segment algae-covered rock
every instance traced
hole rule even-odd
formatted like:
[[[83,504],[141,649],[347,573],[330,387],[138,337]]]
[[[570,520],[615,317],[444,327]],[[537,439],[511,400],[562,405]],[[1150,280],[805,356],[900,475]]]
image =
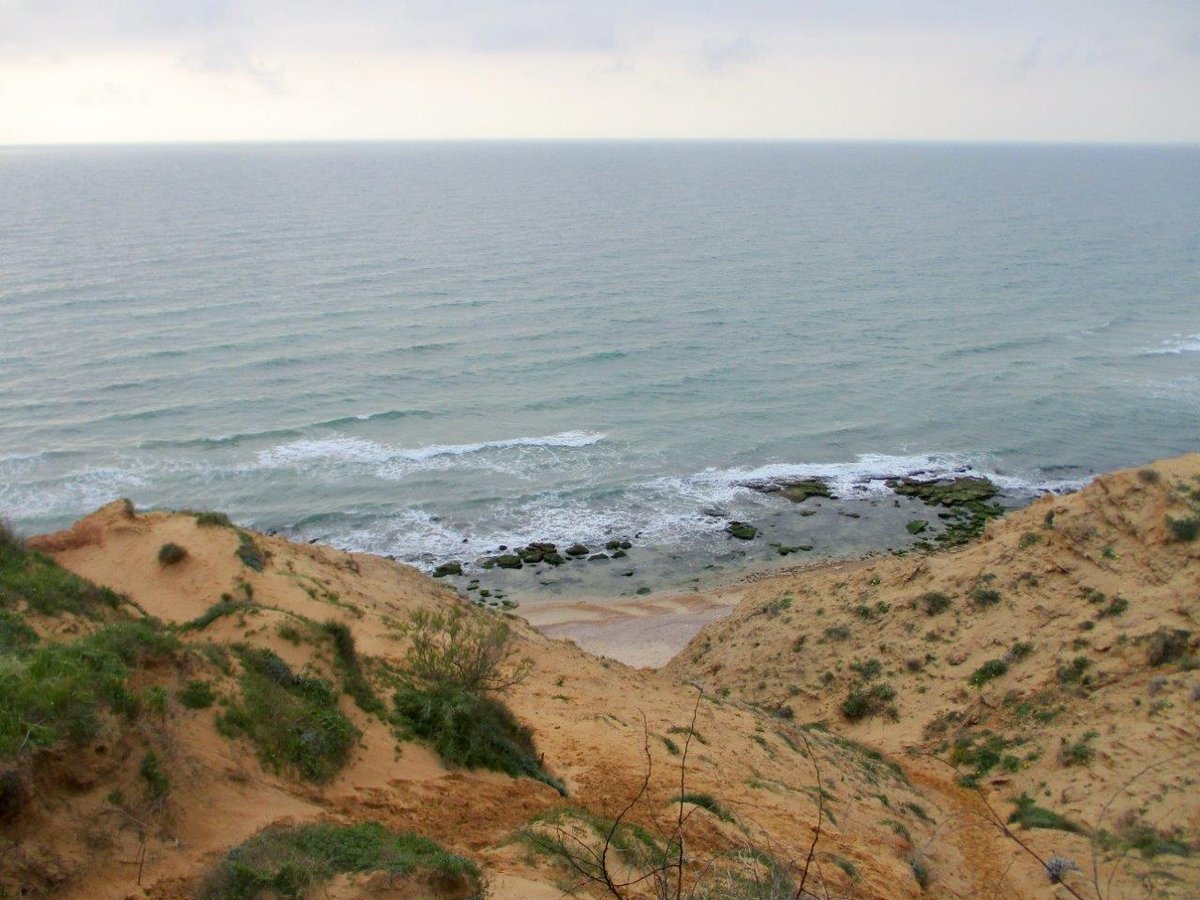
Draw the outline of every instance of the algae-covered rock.
[[[791,546],[780,543],[771,543],[770,546],[781,556],[787,556],[801,551],[806,552],[813,550],[813,545],[799,545]]]
[[[929,523],[927,520],[912,520],[907,523],[906,528],[909,534],[918,535],[927,530]]]
[[[577,543],[568,548],[565,552],[568,556],[575,557],[580,557],[585,556],[589,553],[589,549],[585,546]]]
[[[733,521],[726,526],[725,531],[735,538],[743,540],[751,540],[757,535],[758,529],[754,526],[746,522]]]
[[[554,551],[549,551],[544,553],[542,560],[549,565],[556,566],[563,564],[565,561],[563,556]]]
[[[886,483],[895,492],[902,495],[916,497],[930,505],[940,505],[949,507],[988,500],[998,493],[998,488],[988,479],[983,477],[966,476],[958,478],[926,480],[911,478],[889,479]]]
[[[811,497],[832,498],[833,496],[827,483],[820,479],[805,479],[782,484],[780,492],[786,499],[800,504]]]
[[[463,574],[462,566],[460,562],[455,561],[451,561],[440,565],[434,570],[433,577],[440,578],[453,575],[457,576]]]
[[[511,569],[519,569],[523,567],[523,563],[519,555],[513,554],[504,554],[495,558],[495,564],[502,568]]]

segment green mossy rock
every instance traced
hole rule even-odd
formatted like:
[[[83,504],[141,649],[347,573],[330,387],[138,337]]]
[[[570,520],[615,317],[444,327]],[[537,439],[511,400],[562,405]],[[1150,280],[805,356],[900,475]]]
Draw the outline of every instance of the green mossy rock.
[[[989,500],[998,493],[998,488],[987,478],[969,476],[947,479],[922,480],[915,478],[889,479],[886,483],[895,492],[902,495],[917,497],[927,504],[950,507]]]
[[[826,482],[820,479],[806,479],[784,484],[779,492],[787,499],[795,503],[801,503],[811,497],[832,498],[833,496]]]
[[[927,520],[912,520],[907,523],[906,528],[909,534],[918,535],[927,530],[929,524]]]
[[[463,574],[462,563],[455,561],[451,561],[438,566],[433,573],[433,577],[440,578],[453,575],[458,576]]]
[[[519,556],[515,554],[506,554],[496,557],[495,562],[499,567],[509,569],[519,569],[523,567],[523,562]]]
[[[750,540],[756,537],[759,529],[748,523],[735,521],[728,524],[725,529],[732,537],[743,540]]]

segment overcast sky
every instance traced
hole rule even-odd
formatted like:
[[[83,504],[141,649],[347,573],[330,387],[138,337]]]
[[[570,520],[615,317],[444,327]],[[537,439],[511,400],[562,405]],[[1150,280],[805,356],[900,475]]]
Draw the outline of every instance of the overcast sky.
[[[1200,0],[828,0],[592,0],[27,0],[0,0],[0,143],[403,138],[719,138],[1200,141]]]

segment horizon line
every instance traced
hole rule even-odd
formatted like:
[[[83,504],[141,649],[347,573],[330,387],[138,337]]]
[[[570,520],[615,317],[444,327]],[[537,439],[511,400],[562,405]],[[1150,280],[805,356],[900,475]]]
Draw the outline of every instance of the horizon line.
[[[450,137],[254,138],[66,141],[54,142],[0,142],[0,149],[142,148],[165,147],[405,144],[750,144],[897,145],[1017,146],[1187,148],[1200,147],[1200,140],[1084,139],[980,138],[782,137],[672,137],[651,136],[647,137]]]

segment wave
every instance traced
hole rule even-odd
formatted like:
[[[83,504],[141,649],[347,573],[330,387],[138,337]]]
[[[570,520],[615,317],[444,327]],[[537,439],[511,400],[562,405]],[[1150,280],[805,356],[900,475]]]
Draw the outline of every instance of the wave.
[[[1003,490],[1019,494],[1064,493],[1077,490],[1087,484],[1090,478],[1047,479],[1033,476],[1026,477],[1000,472],[983,465],[973,455],[948,453],[930,453],[913,455],[860,454],[853,461],[829,463],[774,463],[751,468],[708,469],[682,479],[666,479],[678,482],[680,490],[706,502],[727,503],[746,495],[754,484],[810,478],[826,480],[835,495],[844,498],[891,493],[885,482],[890,479],[909,477],[936,478],[959,477],[986,477]]]
[[[1142,355],[1153,355],[1178,354],[1194,352],[1200,352],[1200,334],[1184,335],[1177,334],[1173,338],[1163,341],[1161,347],[1143,351]]]
[[[410,410],[391,410],[375,413],[346,416],[316,423],[310,427],[319,428],[338,428],[352,425],[359,422],[372,421],[390,421],[413,417],[418,418],[429,418],[435,416],[432,411],[420,409]]]
[[[460,457],[488,451],[518,448],[581,448],[601,442],[607,437],[603,434],[581,431],[568,431],[547,436],[518,438],[462,444],[434,445],[418,448],[398,448],[358,437],[338,436],[322,439],[306,439],[264,450],[258,454],[258,463],[267,469],[329,459],[356,463],[425,462],[440,457]]]

